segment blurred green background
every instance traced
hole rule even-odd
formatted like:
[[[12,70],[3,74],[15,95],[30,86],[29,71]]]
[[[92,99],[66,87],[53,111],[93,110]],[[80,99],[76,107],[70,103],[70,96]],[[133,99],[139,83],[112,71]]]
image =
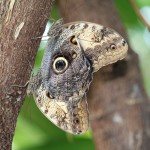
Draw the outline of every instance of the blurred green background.
[[[56,150],[94,150],[94,145],[92,137],[92,132],[89,130],[86,134],[82,135],[74,135],[66,133],[58,128],[54,125],[46,118],[44,116],[38,109],[32,97],[26,97],[25,101],[20,114],[19,115],[17,125],[13,142],[12,150],[51,150],[55,149]],[[143,81],[147,92],[150,98],[150,33],[147,28],[146,28],[138,17],[130,4],[127,0],[115,0],[115,3],[122,21],[126,29],[130,45],[132,48],[139,56],[141,72],[143,77]],[[150,25],[150,0],[135,0],[138,7],[143,16]],[[43,38],[36,58],[36,62],[33,72],[35,75],[40,65],[44,50],[47,38]],[[57,20],[59,17],[56,4],[55,6],[54,4],[51,16]],[[51,26],[51,22],[49,21],[46,28],[44,35],[48,32],[49,27]]]

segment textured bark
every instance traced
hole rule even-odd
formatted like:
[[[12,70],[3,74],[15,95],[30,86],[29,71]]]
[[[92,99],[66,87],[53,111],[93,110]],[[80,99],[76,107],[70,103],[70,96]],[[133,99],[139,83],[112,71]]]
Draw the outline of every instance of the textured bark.
[[[42,35],[49,16],[51,1],[49,0],[1,0],[0,3],[0,63],[0,150],[10,150],[12,141],[13,135],[15,128],[18,114],[23,103],[26,88],[13,87],[10,85],[25,85],[29,78],[31,71],[31,67],[29,67],[34,65],[35,56],[41,39],[34,39],[34,37],[38,37]]]
[[[98,72],[94,75],[94,80],[90,88],[88,97],[88,101],[90,109],[90,117],[92,130],[95,143],[96,150],[150,150],[150,144],[150,109],[148,99],[144,89],[138,64],[138,57],[130,48],[128,57],[124,60],[108,66],[103,68]],[[65,4],[60,0],[59,3],[61,13],[64,18],[66,22],[81,20],[89,21],[101,24],[105,26],[113,28],[117,31],[123,36],[126,37],[125,32],[117,13],[116,9],[112,0],[86,0],[67,1],[67,6],[65,9]]]

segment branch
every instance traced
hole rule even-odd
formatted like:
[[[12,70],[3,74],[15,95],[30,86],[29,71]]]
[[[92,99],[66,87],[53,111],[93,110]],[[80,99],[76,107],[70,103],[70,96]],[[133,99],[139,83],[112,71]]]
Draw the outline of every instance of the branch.
[[[150,137],[148,131],[150,128],[150,105],[147,96],[143,87],[142,80],[140,72],[138,65],[138,59],[136,54],[130,49],[127,59],[108,66],[103,68],[98,72],[94,75],[94,79],[90,88],[88,98],[88,102],[90,110],[91,120],[91,124],[96,150],[150,150]],[[113,2],[113,0],[93,0],[95,1],[87,0],[86,2],[83,0],[78,0],[74,1],[68,1],[67,7],[68,11],[68,15],[62,17],[65,17],[65,21],[68,22],[79,20],[82,20],[98,23],[108,27],[114,28],[117,31],[124,37],[126,37],[125,31],[119,18]],[[64,3],[60,0],[59,5],[62,15],[64,10]]]
[[[129,1],[133,8],[135,12],[140,19],[141,21],[148,29],[150,32],[150,26],[143,16],[142,15],[134,0],[129,0]]]
[[[1,43],[0,48],[0,108],[0,150],[10,150],[13,136],[15,129],[17,118],[25,97],[26,88],[22,88],[13,86],[10,85],[25,85],[29,79],[30,73],[31,73],[30,64],[33,66],[36,54],[40,41],[39,39],[33,39],[33,37],[41,36],[44,31],[49,15],[50,10],[51,2],[50,0],[31,0],[33,1],[28,0],[24,1],[20,0],[3,0],[0,4],[1,11],[0,14],[0,38],[1,36],[0,43]]]

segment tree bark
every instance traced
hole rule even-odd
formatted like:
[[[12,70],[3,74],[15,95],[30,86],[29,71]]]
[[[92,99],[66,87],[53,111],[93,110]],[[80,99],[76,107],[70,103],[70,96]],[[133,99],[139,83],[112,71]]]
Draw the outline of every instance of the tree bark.
[[[90,110],[90,118],[96,150],[149,150],[150,148],[150,111],[150,105],[147,96],[143,87],[140,71],[138,65],[138,57],[130,48],[128,56],[125,60],[120,61],[112,65],[103,68],[98,72],[94,75],[94,80],[92,83],[88,96],[88,102]],[[108,27],[114,28],[117,31],[123,36],[126,37],[125,31],[118,16],[116,9],[114,5],[113,0],[85,0],[67,1],[66,7],[64,2],[60,0],[59,5],[62,16],[65,20],[67,22],[82,20],[98,23]]]
[[[0,150],[10,150],[13,136],[19,111],[20,111],[25,95],[26,88],[20,88],[16,86],[13,87],[12,85],[25,85],[29,79],[31,71],[31,67],[29,67],[34,65],[35,56],[41,39],[33,39],[36,37],[42,36],[50,13],[51,0],[1,0],[0,3],[0,63]]]

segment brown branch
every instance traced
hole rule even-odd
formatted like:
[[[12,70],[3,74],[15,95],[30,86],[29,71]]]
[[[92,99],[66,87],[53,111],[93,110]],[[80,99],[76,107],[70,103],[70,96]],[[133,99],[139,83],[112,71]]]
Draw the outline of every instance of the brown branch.
[[[90,109],[91,119],[91,126],[93,131],[93,135],[96,149],[99,150],[150,150],[150,136],[148,132],[150,128],[150,105],[147,96],[143,87],[140,71],[138,65],[138,59],[136,54],[130,49],[129,52],[128,57],[124,60],[114,64],[107,67],[104,67],[98,72],[94,75],[94,80],[91,85],[88,97],[88,101]],[[123,36],[126,37],[125,31],[119,18],[116,10],[112,0],[79,0],[73,1],[69,0],[67,6],[68,10],[68,14],[65,18],[65,21],[68,22],[79,20],[84,20],[102,24],[105,26],[113,28],[117,31]],[[61,12],[65,11],[64,10],[64,3],[60,0],[59,4]],[[71,11],[76,7],[76,11]]]
[[[17,119],[17,117],[24,100],[26,88],[21,88],[14,86],[10,85],[25,85],[29,79],[31,71],[29,62],[33,66],[36,54],[40,41],[39,39],[33,39],[33,37],[41,36],[43,32],[48,19],[49,13],[50,12],[51,0],[24,0],[26,1],[18,0],[2,0],[0,3],[0,63],[0,150],[10,150]]]
[[[129,0],[129,1],[133,8],[135,12],[140,19],[143,24],[149,29],[147,30],[150,30],[150,26],[148,22],[147,22],[145,18],[144,18],[139,10],[139,9],[136,4],[134,0]]]

